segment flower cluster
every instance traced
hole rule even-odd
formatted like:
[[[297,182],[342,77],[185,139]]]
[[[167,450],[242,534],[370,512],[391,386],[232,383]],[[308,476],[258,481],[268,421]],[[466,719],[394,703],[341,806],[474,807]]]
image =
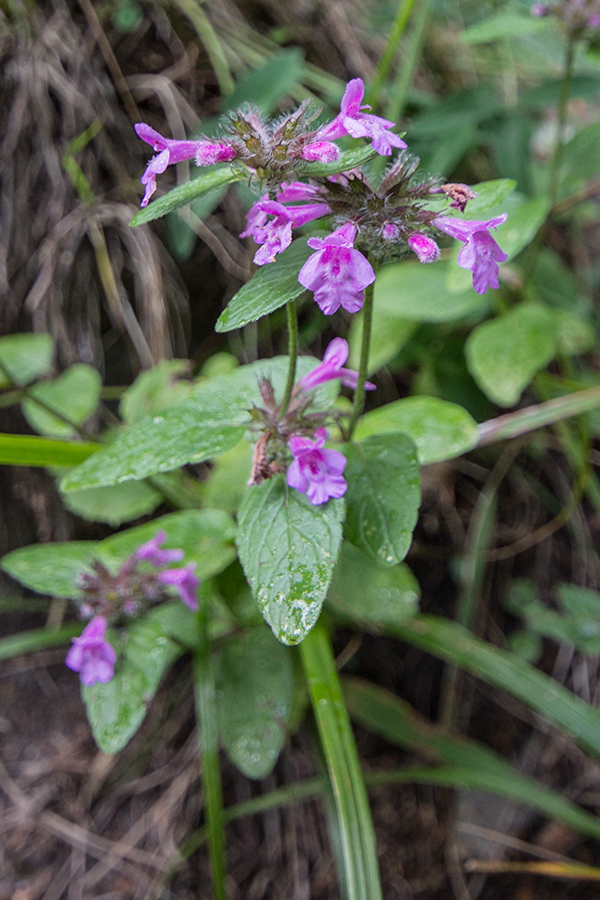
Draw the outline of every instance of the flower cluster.
[[[569,32],[575,37],[582,37],[587,29],[594,30],[600,28],[600,0],[555,0],[552,2],[534,3],[531,8],[532,15],[538,17],[553,16],[561,20]]]
[[[108,626],[140,614],[152,605],[169,599],[171,589],[175,589],[182,601],[192,610],[198,609],[197,591],[201,580],[195,575],[196,563],[190,563],[182,567],[171,566],[184,558],[182,549],[166,549],[162,547],[167,537],[166,532],[160,530],[154,537],[139,547],[121,566],[115,575],[97,559],[91,564],[92,572],[84,572],[79,578],[82,597],[78,607],[82,618],[90,620],[79,637],[74,638],[66,659],[66,666],[79,673],[82,684],[90,686],[96,683],[107,683],[112,679],[117,656],[115,649],[105,636]]]
[[[475,291],[483,293],[490,287],[498,287],[498,264],[507,258],[489,232],[506,217],[487,222],[456,220],[435,206],[440,199],[461,212],[475,194],[466,184],[441,184],[430,179],[419,183],[414,178],[418,163],[405,152],[406,142],[393,132],[394,122],[373,114],[363,103],[364,85],[359,77],[348,82],[338,114],[328,123],[312,129],[315,117],[306,101],[296,111],[275,122],[265,122],[254,109],[230,114],[220,138],[178,141],[165,139],[146,124],[136,126],[137,134],[157,151],[141,178],[146,190],[142,205],[146,205],[156,186],[156,176],[170,164],[192,158],[200,167],[226,161],[241,171],[253,185],[264,192],[247,214],[247,225],[240,237],[252,237],[258,247],[253,260],[259,266],[270,264],[291,244],[294,229],[328,216],[334,229],[327,235],[309,238],[308,245],[316,251],[299,272],[299,282],[312,292],[322,312],[330,316],[341,307],[352,314],[362,308],[366,288],[375,281],[374,261],[411,251],[422,264],[436,261],[441,254],[435,237],[444,233],[464,242],[457,263],[472,272]],[[331,162],[339,159],[340,151],[335,141],[346,136],[370,140],[373,151],[385,157],[400,149],[400,156],[376,186],[371,184],[360,168],[327,177],[307,174],[306,165],[311,162]],[[308,175],[308,180],[298,181],[298,175]]]
[[[342,474],[347,460],[341,452],[324,447],[328,436],[327,423],[340,424],[341,413],[337,410],[320,411],[311,408],[314,390],[323,384],[337,379],[345,386],[355,390],[358,382],[358,372],[344,367],[349,351],[348,344],[343,338],[335,338],[326,349],[322,362],[298,381],[293,390],[291,400],[285,412],[275,401],[273,386],[268,379],[263,379],[259,384],[265,407],[253,409],[254,426],[261,432],[255,446],[253,464],[249,485],[259,484],[277,473],[285,473],[288,486],[305,493],[312,504],[319,505],[331,498],[342,497],[348,487]],[[375,385],[366,381],[365,390],[375,390]]]

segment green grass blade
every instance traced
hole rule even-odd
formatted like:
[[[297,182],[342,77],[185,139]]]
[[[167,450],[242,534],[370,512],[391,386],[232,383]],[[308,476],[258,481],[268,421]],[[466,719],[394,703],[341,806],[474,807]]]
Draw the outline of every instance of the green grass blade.
[[[532,806],[549,817],[600,840],[600,819],[581,809],[552,790],[521,774],[511,765],[493,751],[475,741],[449,734],[444,728],[432,725],[420,716],[406,703],[380,687],[358,678],[344,678],[343,685],[347,706],[351,716],[365,728],[402,747],[411,749],[441,764],[440,768],[421,770],[430,781],[450,787],[467,787],[488,791]],[[401,769],[403,779],[407,769]],[[388,778],[390,773],[382,773]]]
[[[327,764],[338,813],[342,844],[348,900],[382,900],[373,826],[365,784],[328,634],[322,622],[317,623],[299,647],[315,716]]]
[[[0,464],[43,467],[54,466],[73,466],[82,462],[98,450],[102,449],[102,445],[93,443],[84,443],[53,440],[41,437],[24,435],[0,434]]]
[[[389,629],[395,636],[419,647],[437,657],[460,666],[485,681],[508,692],[572,737],[581,746],[596,756],[600,756],[600,712],[573,694],[557,682],[508,651],[498,649],[475,637],[460,625],[435,616],[418,616],[408,622]]]
[[[215,900],[227,900],[227,893],[225,883],[226,867],[225,862],[225,829],[223,813],[223,802],[218,747],[218,733],[214,675],[207,632],[207,617],[209,609],[208,597],[204,597],[201,602],[200,612],[201,634],[200,645],[195,660],[194,677],[196,713],[199,737],[202,781],[210,854],[213,891]]]
[[[81,623],[74,623],[59,629],[47,629],[43,628],[30,630],[4,638],[0,642],[0,660],[10,659],[23,654],[30,653],[35,651],[68,644],[70,639],[80,634],[82,627]]]

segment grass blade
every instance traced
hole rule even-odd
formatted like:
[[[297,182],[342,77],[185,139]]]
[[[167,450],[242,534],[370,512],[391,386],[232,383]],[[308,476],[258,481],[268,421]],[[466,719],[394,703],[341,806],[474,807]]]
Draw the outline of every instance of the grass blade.
[[[454,788],[465,787],[483,790],[530,805],[553,819],[563,822],[577,830],[600,840],[600,819],[581,809],[552,790],[521,774],[511,765],[493,751],[475,741],[449,734],[444,728],[432,725],[416,713],[408,704],[382,688],[358,678],[344,678],[343,685],[347,706],[351,716],[365,728],[404,748],[408,748],[426,756],[437,763],[442,763],[441,767],[416,770],[416,775],[420,772],[431,782]],[[407,770],[402,768],[403,777]]]
[[[337,808],[342,844],[348,900],[382,900],[374,833],[366,789],[354,738],[343,696],[329,637],[325,627],[320,620],[300,645],[300,651],[316,720],[329,772],[330,780]]]
[[[394,636],[413,644],[441,659],[456,664],[487,682],[508,692],[572,737],[581,746],[596,756],[600,756],[600,712],[574,695],[560,684],[508,651],[498,649],[475,637],[460,625],[435,616],[418,616],[408,622],[388,629]]]
[[[93,443],[73,442],[54,440],[36,436],[24,435],[0,434],[0,464],[43,467],[54,466],[73,466],[82,462],[98,450],[102,449],[102,445]]]

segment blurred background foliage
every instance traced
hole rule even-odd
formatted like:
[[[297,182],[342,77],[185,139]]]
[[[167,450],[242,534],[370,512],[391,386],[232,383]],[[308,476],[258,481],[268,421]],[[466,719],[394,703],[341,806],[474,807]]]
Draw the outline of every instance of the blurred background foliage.
[[[213,325],[227,302],[251,274],[251,250],[237,239],[250,201],[245,188],[217,189],[156,223],[131,229],[148,148],[135,138],[133,123],[143,120],[174,139],[214,133],[218,116],[246,100],[273,114],[310,95],[331,113],[349,77],[363,77],[376,111],[396,120],[426,173],[469,183],[512,179],[516,190],[497,207],[511,215],[498,240],[510,255],[498,290],[476,303],[460,272],[400,261],[378,280],[372,370],[376,372],[378,405],[423,394],[460,404],[480,423],[518,404],[525,406],[598,385],[600,250],[600,37],[577,43],[564,120],[559,111],[566,41],[554,21],[531,18],[527,2],[340,0],[238,0],[77,0],[0,0],[0,431],[90,440],[184,398],[190,375],[216,374],[285,350],[284,311],[232,333],[216,334]],[[472,634],[409,624],[419,590],[407,568],[399,587],[406,622],[388,621],[389,584],[348,554],[333,584],[330,613],[339,623],[337,646],[347,677],[347,699],[371,783],[389,781],[372,793],[385,896],[495,900],[503,896],[590,900],[593,882],[560,879],[574,862],[598,866],[598,770],[588,754],[599,750],[591,708],[598,702],[600,605],[598,413],[594,413],[424,469],[421,516],[407,561],[419,581],[422,611],[453,619]],[[174,897],[208,897],[207,862],[194,829],[202,815],[191,721],[190,674],[182,661],[137,737],[118,758],[95,753],[70,680],[52,668],[64,654],[45,643],[33,666],[8,648],[7,672],[18,676],[7,700],[6,761],[13,830],[0,892],[13,899],[25,879],[29,897],[91,896],[146,897],[169,876]],[[247,458],[234,450],[211,469],[196,466],[185,482],[136,483],[62,498],[46,469],[7,469],[1,486],[3,551],[37,541],[106,537],[110,529],[157,511],[164,514],[200,481],[198,502],[232,513],[247,476]],[[232,898],[336,896],[326,823],[318,806],[274,807],[263,818],[242,820],[227,831]],[[270,791],[315,775],[310,733],[296,733],[263,786]],[[8,630],[63,621],[64,609],[56,600],[47,616],[11,585],[2,600]],[[319,356],[334,332],[311,302],[300,311],[301,347]],[[232,764],[224,764],[227,802],[250,805],[257,795]],[[219,582],[219,591],[252,624],[237,569]],[[515,872],[514,859],[558,865],[551,880]],[[445,772],[390,776],[392,769],[406,763],[436,762]],[[195,174],[185,162],[161,178],[163,191]],[[534,669],[518,668],[525,659],[556,680],[558,694],[547,694]],[[369,571],[373,602],[365,614],[360,572]],[[552,170],[557,135],[564,141],[559,179]],[[343,321],[356,354],[357,324]],[[23,799],[30,796],[42,811],[39,823]],[[363,678],[405,699],[370,691]],[[85,822],[76,840],[67,823]],[[497,751],[491,762],[475,740]],[[27,840],[42,833],[32,854]]]

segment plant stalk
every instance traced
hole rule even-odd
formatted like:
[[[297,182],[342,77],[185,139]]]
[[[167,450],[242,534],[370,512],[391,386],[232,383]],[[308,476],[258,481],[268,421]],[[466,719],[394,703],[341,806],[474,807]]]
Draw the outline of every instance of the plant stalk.
[[[354,396],[352,413],[348,427],[347,438],[350,442],[365,403],[365,384],[367,379],[371,337],[372,331],[374,283],[366,287],[363,309],[363,327],[360,359],[357,386]]]
[[[200,606],[199,616],[200,624],[200,636],[199,647],[195,661],[194,682],[197,720],[199,727],[200,760],[205,812],[206,816],[214,900],[227,900],[227,893],[225,885],[225,832],[222,790],[218,750],[218,736],[214,679],[208,634],[208,598],[202,598]]]
[[[295,383],[299,342],[298,337],[298,323],[296,306],[293,301],[289,301],[286,305],[288,330],[289,354],[289,365],[287,381],[283,397],[280,408],[280,416],[283,417],[287,411],[291,397],[293,388]]]
[[[382,899],[374,831],[365,783],[328,632],[321,619],[300,645],[300,653],[334,797],[339,822],[347,900],[378,900]]]

